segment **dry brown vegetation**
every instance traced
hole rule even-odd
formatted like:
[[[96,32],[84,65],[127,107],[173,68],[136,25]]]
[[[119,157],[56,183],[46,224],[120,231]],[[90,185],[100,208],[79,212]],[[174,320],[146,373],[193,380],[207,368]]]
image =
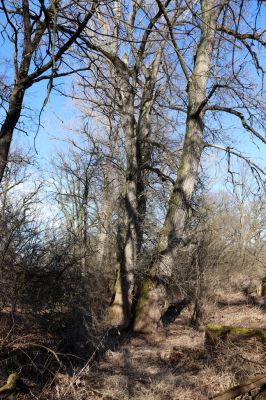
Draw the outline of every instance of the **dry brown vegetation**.
[[[0,325],[0,378],[4,384],[10,373],[17,372],[25,384],[29,386],[29,393],[17,393],[17,399],[35,398],[40,400],[125,399],[205,399],[251,376],[265,372],[265,345],[257,338],[239,341],[222,341],[207,347],[205,341],[205,326],[210,323],[261,329],[266,329],[266,316],[264,300],[256,294],[256,290],[264,273],[265,248],[263,239],[251,240],[255,228],[263,225],[263,217],[248,215],[243,232],[249,232],[247,240],[239,234],[239,210],[231,205],[233,200],[224,194],[218,198],[212,196],[199,199],[202,208],[193,213],[172,279],[167,285],[169,298],[172,303],[162,318],[159,330],[148,336],[133,334],[130,330],[124,331],[109,327],[105,318],[111,298],[114,279],[114,256],[112,248],[114,241],[111,235],[103,262],[98,258],[96,234],[92,235],[85,255],[79,251],[79,239],[58,227],[52,232],[44,229],[45,234],[40,231],[35,221],[36,215],[33,206],[38,203],[35,191],[31,196],[18,198],[17,202],[7,196],[3,198],[1,213],[2,239],[0,271],[2,279]],[[28,207],[32,211],[25,216],[24,210]],[[149,255],[148,251],[143,257],[144,261]],[[142,279],[141,270],[138,279]]]
[[[206,323],[214,321],[223,325],[248,326],[266,329],[266,314],[262,299],[254,297],[251,305],[244,295],[237,293],[225,298],[217,296],[215,303],[206,305],[205,316],[198,331],[189,326],[192,309],[190,305],[184,307],[174,322],[160,328],[156,333],[148,336],[103,329],[101,337],[95,338],[94,347],[88,359],[60,352],[62,343],[56,335],[49,335],[46,330],[35,324],[30,319],[22,320],[18,317],[11,319],[10,314],[2,312],[1,317],[1,378],[4,379],[10,371],[18,370],[23,381],[30,385],[31,394],[24,395],[20,394],[17,398],[60,399],[114,399],[118,400],[133,399],[178,400],[205,399],[238,383],[249,377],[266,372],[265,344],[256,338],[234,341],[228,340],[219,342],[214,346],[206,346],[204,328]]]

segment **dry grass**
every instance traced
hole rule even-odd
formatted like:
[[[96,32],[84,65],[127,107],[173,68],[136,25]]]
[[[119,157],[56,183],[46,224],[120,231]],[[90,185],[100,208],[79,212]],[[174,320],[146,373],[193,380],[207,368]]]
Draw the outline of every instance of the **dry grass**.
[[[93,365],[83,378],[86,386],[95,388],[102,393],[102,398],[122,400],[130,399],[139,400],[143,399],[148,400],[202,400],[233,385],[250,376],[266,372],[266,363],[265,348],[261,342],[255,339],[238,343],[222,342],[214,348],[206,349],[204,341],[204,330],[196,331],[188,327],[190,311],[187,307],[174,323],[150,336],[128,334],[124,339],[123,344],[115,349],[107,351],[104,358],[99,362]],[[205,323],[213,321],[222,324],[266,328],[266,313],[259,305],[249,304],[243,296],[235,295],[225,303],[223,298],[217,299],[216,304],[206,306],[205,313],[207,315]],[[87,399],[97,398],[87,395]]]
[[[184,309],[175,322],[150,336],[129,334],[110,335],[100,359],[93,357],[83,363],[72,364],[72,368],[61,368],[52,352],[40,348],[34,352],[25,345],[27,356],[23,359],[17,355],[22,349],[7,353],[18,363],[27,362],[31,367],[22,366],[22,378],[27,378],[26,374],[30,373],[34,380],[33,368],[34,362],[38,370],[44,370],[46,378],[33,390],[34,396],[26,398],[69,400],[100,400],[124,400],[128,399],[139,400],[203,400],[216,393],[226,389],[246,378],[253,375],[266,372],[266,361],[265,348],[259,340],[253,339],[246,342],[233,343],[227,342],[220,343],[214,348],[205,348],[203,325],[214,320],[217,324],[247,326],[266,328],[266,316],[265,309],[257,305],[247,303],[245,298],[235,294],[230,299],[221,297],[214,303],[205,307],[205,320],[199,332],[189,327],[188,323],[191,311],[188,307]],[[103,349],[102,338],[99,338],[99,350]],[[5,366],[10,369],[12,364],[9,359]],[[57,344],[45,343],[51,347]]]

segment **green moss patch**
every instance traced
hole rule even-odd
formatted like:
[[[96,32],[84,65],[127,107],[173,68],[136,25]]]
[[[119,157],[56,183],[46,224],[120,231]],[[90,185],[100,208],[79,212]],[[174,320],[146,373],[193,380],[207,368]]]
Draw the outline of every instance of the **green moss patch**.
[[[223,339],[227,338],[232,339],[242,338],[241,339],[256,337],[266,342],[266,329],[255,329],[246,327],[224,326],[219,325],[214,323],[211,323],[206,326],[206,342],[214,341],[218,339]]]

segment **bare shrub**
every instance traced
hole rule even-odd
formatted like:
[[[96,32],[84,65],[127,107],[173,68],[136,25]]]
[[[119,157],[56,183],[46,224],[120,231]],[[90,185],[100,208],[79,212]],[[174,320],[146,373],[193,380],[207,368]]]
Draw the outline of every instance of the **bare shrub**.
[[[256,292],[256,290],[260,284],[261,280],[258,276],[257,278],[253,276],[248,276],[242,273],[234,273],[230,278],[230,287],[235,291],[240,291],[247,295]],[[255,273],[256,275],[256,271],[254,271]]]

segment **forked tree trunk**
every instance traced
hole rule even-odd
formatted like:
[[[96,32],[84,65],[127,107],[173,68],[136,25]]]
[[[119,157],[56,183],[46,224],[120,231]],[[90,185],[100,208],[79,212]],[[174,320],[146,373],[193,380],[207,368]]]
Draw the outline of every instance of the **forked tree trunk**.
[[[126,189],[124,206],[126,217],[124,240],[124,246],[119,252],[119,266],[117,273],[114,290],[113,299],[109,312],[109,322],[113,325],[124,327],[129,325],[132,319],[132,313],[133,293],[135,286],[135,273],[137,257],[141,252],[143,241],[143,229],[146,213],[146,200],[147,164],[149,160],[149,149],[147,144],[147,140],[150,133],[150,117],[152,108],[154,91],[155,85],[164,44],[158,50],[151,67],[147,74],[145,84],[143,90],[139,116],[137,124],[135,121],[134,98],[133,88],[135,84],[130,85],[126,79],[121,77],[119,80],[122,107],[121,110],[121,121],[125,137],[127,161],[127,166]]]
[[[138,332],[149,333],[153,332],[157,327],[163,311],[167,304],[166,287],[165,282],[171,277],[182,238],[192,197],[197,179],[199,166],[203,148],[203,124],[202,119],[205,112],[201,109],[206,99],[206,90],[210,69],[215,36],[216,24],[222,8],[222,1],[219,7],[214,8],[215,0],[203,0],[201,4],[202,10],[202,24],[200,41],[197,50],[193,71],[188,81],[188,110],[184,145],[175,183],[168,205],[168,210],[157,247],[147,275],[141,287],[135,311],[133,330]]]

